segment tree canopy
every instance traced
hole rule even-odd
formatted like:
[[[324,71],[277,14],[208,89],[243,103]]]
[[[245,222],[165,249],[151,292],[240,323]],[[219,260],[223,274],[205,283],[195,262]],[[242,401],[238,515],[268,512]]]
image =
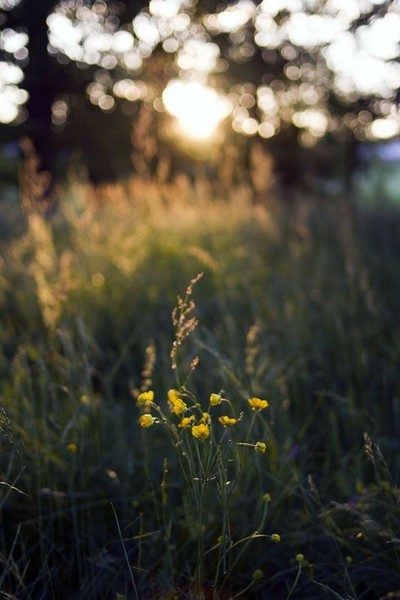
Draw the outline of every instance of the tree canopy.
[[[117,148],[129,155],[131,125],[143,106],[156,114],[160,123],[176,123],[186,134],[200,138],[217,131],[219,123],[246,137],[259,137],[276,145],[282,137],[309,148],[323,138],[339,142],[387,139],[399,133],[398,90],[400,86],[399,42],[400,38],[400,5],[398,1],[370,0],[238,0],[216,4],[206,0],[111,0],[42,0],[38,4],[27,0],[0,0],[0,120],[3,124],[2,141],[24,134],[31,136],[49,169],[61,153],[80,152],[88,163],[94,154],[103,155],[105,164],[98,167],[99,172],[110,167],[105,146]]]

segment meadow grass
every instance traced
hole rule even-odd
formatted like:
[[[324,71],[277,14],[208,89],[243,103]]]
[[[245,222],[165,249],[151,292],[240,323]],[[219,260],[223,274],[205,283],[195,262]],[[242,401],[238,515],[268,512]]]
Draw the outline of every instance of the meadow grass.
[[[398,459],[400,432],[400,342],[399,297],[400,213],[393,208],[368,209],[340,200],[270,198],[264,205],[253,203],[253,191],[244,184],[217,194],[208,180],[180,177],[168,184],[137,179],[99,189],[73,180],[58,190],[57,206],[45,214],[23,190],[21,204],[1,203],[2,227],[0,285],[1,328],[0,499],[0,590],[5,598],[42,599],[99,599],[248,598],[271,599],[304,598],[379,599],[400,591]],[[172,413],[167,391],[172,389],[190,410]],[[179,326],[179,307],[171,317],[179,295],[190,309]],[[159,421],[146,429],[137,422],[144,410]],[[266,410],[252,411],[248,398],[268,399]],[[231,429],[220,425],[219,415],[239,419]],[[195,438],[192,428],[202,424],[210,433]],[[202,276],[184,300],[188,283],[200,272]],[[225,403],[210,407],[210,394],[219,395]],[[175,365],[170,363],[174,339],[179,341]],[[254,451],[256,442],[266,443],[266,453]],[[181,417],[197,420],[179,429]],[[139,401],[147,392],[155,392],[150,402]]]

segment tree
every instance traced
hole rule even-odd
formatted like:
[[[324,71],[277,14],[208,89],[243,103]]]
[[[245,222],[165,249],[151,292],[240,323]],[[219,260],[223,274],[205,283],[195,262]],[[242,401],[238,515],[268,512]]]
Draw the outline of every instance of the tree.
[[[15,123],[3,128],[2,142],[25,136],[31,137],[41,159],[41,165],[43,169],[55,171],[62,150],[68,148],[70,152],[88,152],[89,167],[95,178],[101,178],[102,166],[94,163],[101,161],[101,155],[96,150],[99,145],[98,133],[103,130],[112,140],[121,125],[116,127],[115,119],[102,120],[98,123],[100,115],[86,100],[86,88],[93,80],[97,67],[81,63],[79,67],[52,53],[49,38],[48,19],[60,3],[56,0],[42,0],[37,3],[26,0],[1,3],[0,20],[3,27],[3,42],[0,46],[0,60],[5,64],[19,65],[24,71],[23,88],[27,93],[27,100],[24,109]],[[145,2],[127,1],[123,7],[121,3],[110,3],[105,12],[115,16],[115,29],[118,24],[116,13],[125,11],[127,16],[137,13]],[[12,33],[26,35],[26,53],[13,52],[13,46],[4,42]],[[65,112],[72,109],[75,127],[65,130],[60,122],[60,104],[65,106]],[[95,2],[77,3],[88,8],[102,4]],[[59,114],[57,118],[57,101],[61,98],[66,100],[58,102]]]

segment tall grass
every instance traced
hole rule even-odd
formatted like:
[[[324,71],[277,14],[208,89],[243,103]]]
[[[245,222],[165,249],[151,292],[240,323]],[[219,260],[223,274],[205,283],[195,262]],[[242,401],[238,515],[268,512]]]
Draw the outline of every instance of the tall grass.
[[[34,599],[191,598],[232,598],[244,590],[242,598],[382,598],[400,590],[398,534],[400,407],[399,280],[400,214],[395,209],[366,210],[327,199],[296,201],[271,199],[264,205],[253,203],[253,191],[244,184],[217,196],[209,180],[179,178],[171,183],[135,180],[99,189],[74,181],[59,191],[57,207],[45,214],[34,201],[0,205],[2,221],[0,296],[1,488],[0,580],[3,597]],[[172,310],[192,277],[204,272],[194,291],[198,325],[183,345],[178,357],[184,373],[198,356],[200,361],[190,378],[190,393],[206,407],[210,394],[222,390],[238,416],[250,397],[268,398],[269,408],[253,422],[252,441],[266,440],[266,454],[241,452],[244,462],[229,501],[229,544],[221,553],[221,526],[228,521],[211,486],[207,489],[200,531],[175,450],[163,429],[140,429],[135,401],[142,391],[153,390],[160,406],[166,402],[168,390],[177,386],[170,356],[174,333]],[[202,555],[201,591],[192,587]],[[224,585],[213,587],[217,564]],[[280,535],[280,543],[270,543],[273,531]]]

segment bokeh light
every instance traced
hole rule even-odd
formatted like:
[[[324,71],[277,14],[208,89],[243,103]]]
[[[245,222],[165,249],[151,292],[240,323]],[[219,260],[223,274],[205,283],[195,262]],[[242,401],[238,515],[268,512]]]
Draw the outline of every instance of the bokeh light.
[[[169,103],[168,112],[179,120],[182,131],[195,133],[186,101],[177,101],[172,109],[171,89],[187,97],[192,84],[201,86],[212,80],[225,94],[225,100],[217,111],[210,110],[209,122],[198,126],[206,136],[231,112],[233,130],[246,134],[268,138],[293,125],[300,130],[299,141],[309,138],[300,134],[306,132],[315,138],[347,127],[358,139],[382,138],[381,131],[398,131],[391,123],[400,121],[396,103],[396,92],[400,87],[400,6],[398,2],[388,3],[383,0],[327,0],[322,3],[315,0],[237,0],[217,5],[215,10],[201,15],[196,0],[152,0],[128,22],[122,23],[121,5],[98,0],[88,3],[77,0],[60,0],[47,20],[50,55],[63,64],[72,60],[79,65],[92,67],[93,79],[87,86],[87,95],[91,103],[106,113],[120,106],[127,115],[129,102],[143,101],[158,111],[163,109],[161,97],[165,88],[164,103]],[[28,34],[5,26],[0,33],[0,50],[11,58],[1,63],[11,73],[12,60],[16,69],[24,69],[28,64]],[[17,119],[28,96],[19,86],[23,82],[6,80],[3,71],[0,75],[0,121],[9,123]],[[372,118],[358,120],[357,110],[346,120],[329,118],[332,95],[345,106],[373,97],[365,110]],[[258,68],[259,81],[252,77],[252,86],[233,84],[235,64],[246,68],[248,62],[251,71]],[[54,105],[52,121],[59,126],[68,118],[69,110],[61,111],[60,105]],[[18,4],[18,0],[0,0],[0,8],[6,11]],[[163,67],[149,75],[160,56],[159,49],[162,53]],[[197,114],[201,110],[192,97]],[[372,125],[372,122],[384,121],[384,125]],[[181,81],[182,86],[177,89],[175,80]],[[178,105],[183,115],[177,116]],[[221,103],[221,94],[215,93]]]
[[[20,88],[18,84],[22,82],[23,78],[23,72],[18,66],[8,62],[0,62],[0,123],[11,123],[16,120],[20,113],[20,107],[28,100],[28,95],[26,91]]]
[[[178,80],[174,80],[168,85],[163,94],[163,101],[168,112],[176,118],[179,125],[180,130],[188,137],[200,140],[205,140],[211,137],[215,132],[222,120],[227,117],[231,110],[231,106],[227,99],[223,98],[213,89],[198,82],[190,82],[186,83]]]

